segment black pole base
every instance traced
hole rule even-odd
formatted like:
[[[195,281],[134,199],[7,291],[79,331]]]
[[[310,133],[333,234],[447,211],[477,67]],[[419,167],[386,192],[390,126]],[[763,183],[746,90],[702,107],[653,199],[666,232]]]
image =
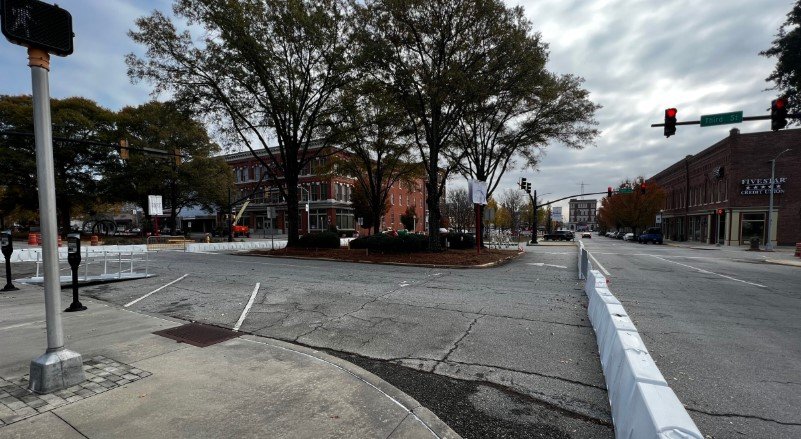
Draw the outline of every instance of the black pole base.
[[[83,306],[79,301],[74,301],[76,302],[72,302],[68,308],[63,311],[65,312],[74,312],[87,310],[87,307]]]
[[[8,282],[0,291],[16,291],[20,289],[16,287],[13,284],[9,283]]]

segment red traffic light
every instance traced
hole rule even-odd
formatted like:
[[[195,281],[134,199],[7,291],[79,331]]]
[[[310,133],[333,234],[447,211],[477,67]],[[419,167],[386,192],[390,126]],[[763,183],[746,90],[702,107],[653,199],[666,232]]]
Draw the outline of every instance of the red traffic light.
[[[786,102],[784,98],[779,98],[774,101],[775,108],[780,109],[786,107]]]
[[[607,194],[608,192],[608,197],[611,197],[612,195],[612,188],[610,185],[608,188]]]
[[[643,194],[647,193],[646,192],[647,187],[645,182],[643,182],[640,187],[642,195]]]
[[[665,116],[671,118],[675,118],[677,114],[677,109],[675,108],[670,108],[665,110]]]

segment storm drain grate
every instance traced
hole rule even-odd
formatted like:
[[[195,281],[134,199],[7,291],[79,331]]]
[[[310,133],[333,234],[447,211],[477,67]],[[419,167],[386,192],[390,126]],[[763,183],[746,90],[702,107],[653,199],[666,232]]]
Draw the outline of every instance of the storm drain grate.
[[[158,335],[175,340],[182,343],[186,343],[198,347],[207,347],[234,338],[239,337],[240,333],[228,329],[215,326],[197,323],[190,323],[184,325],[154,332],[153,334]]]

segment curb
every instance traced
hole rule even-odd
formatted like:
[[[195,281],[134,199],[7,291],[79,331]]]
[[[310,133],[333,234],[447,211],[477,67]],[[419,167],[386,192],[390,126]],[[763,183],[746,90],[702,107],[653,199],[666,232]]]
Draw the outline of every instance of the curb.
[[[452,429],[431,411],[421,405],[418,401],[374,374],[352,363],[340,358],[312,348],[272,338],[260,336],[240,331],[242,335],[237,339],[243,340],[293,352],[314,358],[337,368],[351,375],[380,392],[407,411],[408,414],[416,418],[438,438],[443,439],[461,439],[461,436]],[[93,297],[91,297],[91,301],[103,306],[117,309],[150,318],[161,320],[179,326],[191,321],[152,313],[129,310]]]
[[[288,255],[284,256],[278,255],[271,255],[248,253],[240,253],[235,255],[240,256],[247,256],[286,259],[311,260],[339,262],[382,265],[403,266],[429,268],[452,269],[477,269],[492,268],[506,264],[524,253],[519,251],[515,254],[507,257],[498,261],[488,263],[479,265],[451,265],[429,264],[421,264],[394,262],[357,261],[327,258],[323,258]]]
[[[374,374],[345,360],[311,348],[275,339],[247,334],[238,338],[245,340],[294,352],[311,357],[334,366],[353,376],[374,388],[388,397],[416,418],[436,436],[443,439],[455,439],[461,437],[431,411],[424,407],[416,400]]]
[[[579,276],[586,279],[584,291],[589,300],[588,315],[596,335],[600,358],[608,392],[616,438],[674,437],[688,439],[700,439],[704,438],[681,402],[667,383],[647,349],[633,322],[618,299],[608,290],[606,278],[598,271],[593,269],[587,258],[588,253],[581,244],[579,250]]]
[[[797,261],[793,260],[783,260],[771,259],[767,259],[763,261],[768,264],[781,265],[788,266],[801,267],[801,260]]]

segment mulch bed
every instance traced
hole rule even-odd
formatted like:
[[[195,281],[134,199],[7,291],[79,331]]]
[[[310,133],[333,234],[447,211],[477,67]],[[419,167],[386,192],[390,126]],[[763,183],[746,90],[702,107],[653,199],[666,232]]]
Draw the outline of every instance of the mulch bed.
[[[515,257],[520,253],[516,250],[510,250],[482,249],[479,255],[475,249],[467,250],[456,250],[450,249],[444,252],[434,253],[425,252],[406,254],[382,254],[368,253],[365,249],[353,250],[343,247],[339,249],[315,249],[293,248],[270,250],[258,250],[247,253],[253,255],[280,257],[287,257],[321,259],[328,259],[342,261],[370,263],[399,264],[471,267],[494,263],[498,264]]]

